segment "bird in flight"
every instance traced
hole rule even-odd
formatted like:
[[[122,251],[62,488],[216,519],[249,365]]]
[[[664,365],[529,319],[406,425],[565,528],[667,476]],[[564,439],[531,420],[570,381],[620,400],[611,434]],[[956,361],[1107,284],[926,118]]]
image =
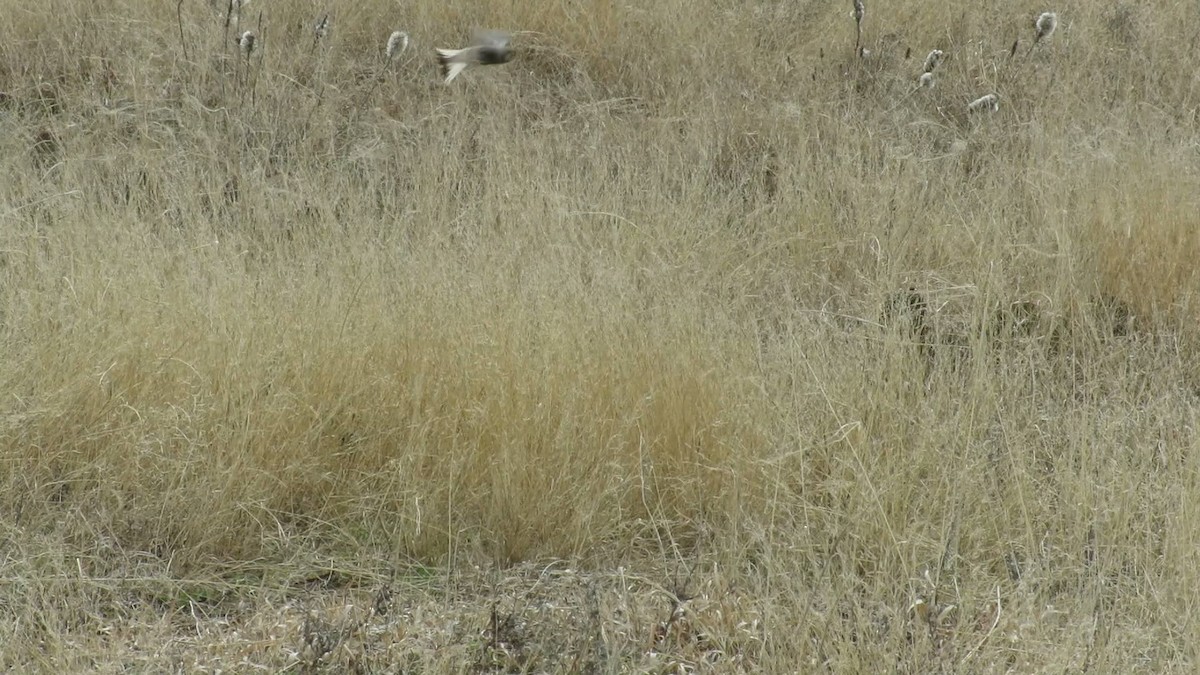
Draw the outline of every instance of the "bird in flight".
[[[513,55],[510,46],[510,35],[499,31],[478,31],[471,45],[460,49],[449,49],[437,48],[438,59],[445,79],[445,83],[449,83],[470,65],[491,65],[507,63],[511,60]]]

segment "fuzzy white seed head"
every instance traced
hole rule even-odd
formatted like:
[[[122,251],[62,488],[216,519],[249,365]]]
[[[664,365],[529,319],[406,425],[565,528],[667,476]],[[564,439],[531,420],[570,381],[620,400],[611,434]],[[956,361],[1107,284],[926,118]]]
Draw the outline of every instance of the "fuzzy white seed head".
[[[245,31],[240,37],[238,41],[239,46],[242,52],[249,56],[255,48],[256,44],[256,36],[253,31]]]
[[[975,100],[968,104],[967,109],[969,113],[992,112],[997,112],[999,109],[999,97],[995,94],[987,94]]]
[[[407,33],[403,31],[395,31],[390,36],[387,42],[385,53],[386,59],[391,60],[406,50],[409,44],[409,37]]]
[[[314,33],[317,40],[325,38],[328,34],[329,26],[329,15],[325,14],[314,26]]]
[[[1038,16],[1035,22],[1035,26],[1036,34],[1035,41],[1039,41],[1052,35],[1057,27],[1057,15],[1053,12],[1044,12]]]
[[[854,14],[855,21],[860,24],[862,22],[865,15],[865,6],[863,0],[853,0]]]
[[[918,83],[920,88],[933,88],[935,84],[933,73],[928,71],[920,75]]]
[[[935,68],[939,65],[944,55],[944,51],[937,49],[933,49],[928,55],[924,63],[924,73],[932,73]]]

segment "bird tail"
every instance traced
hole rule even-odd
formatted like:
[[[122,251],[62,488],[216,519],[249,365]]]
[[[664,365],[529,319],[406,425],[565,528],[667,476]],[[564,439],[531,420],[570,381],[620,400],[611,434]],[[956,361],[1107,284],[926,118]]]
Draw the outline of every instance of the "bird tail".
[[[445,62],[466,51],[466,49],[449,49],[437,48],[434,50],[438,53],[439,61]]]
[[[451,81],[466,68],[467,63],[461,60],[455,60],[459,55],[467,51],[467,49],[451,49],[435,48],[443,76],[447,84]]]

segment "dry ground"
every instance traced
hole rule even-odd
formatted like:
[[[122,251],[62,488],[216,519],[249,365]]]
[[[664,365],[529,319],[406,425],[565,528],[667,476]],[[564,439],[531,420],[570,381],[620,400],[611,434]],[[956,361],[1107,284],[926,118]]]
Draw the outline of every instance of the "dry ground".
[[[0,66],[0,669],[28,672],[1195,672],[1200,618],[1200,355],[1200,4],[1162,0],[1082,2],[868,0],[860,59],[850,2],[536,0],[319,3],[314,0],[254,0],[227,22],[222,1],[2,1]],[[431,48],[460,44],[475,25],[515,30],[516,60],[439,83]],[[933,90],[915,90],[926,52],[945,50]],[[1057,9],[1059,31],[1031,49],[1035,15]],[[408,30],[413,45],[389,64],[380,52],[392,29]],[[966,102],[994,91],[1000,111],[968,116]],[[255,29],[257,49],[239,53],[233,34]],[[332,32],[317,40],[311,26],[329,11]]]

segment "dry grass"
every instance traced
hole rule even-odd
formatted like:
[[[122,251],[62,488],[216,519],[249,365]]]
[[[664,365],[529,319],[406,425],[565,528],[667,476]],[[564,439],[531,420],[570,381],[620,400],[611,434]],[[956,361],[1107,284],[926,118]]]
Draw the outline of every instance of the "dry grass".
[[[75,2],[7,3],[0,41],[0,498],[0,668],[44,672],[886,672],[1192,672],[1196,667],[1200,444],[1200,135],[1194,3],[954,3],[871,2],[857,59],[851,3],[498,2],[345,3],[320,41],[312,33],[326,7],[298,0],[252,1],[229,26],[208,3]],[[439,84],[432,47],[459,45],[475,25],[517,31],[512,64],[470,70],[448,87]],[[945,50],[936,88],[913,93],[925,53]],[[1030,52],[1034,16],[1057,10],[1059,29]],[[382,53],[392,30],[409,32],[411,47],[389,64]],[[1003,103],[997,113],[967,116],[966,103],[994,91]],[[247,29],[258,37],[248,55],[233,40]]]

